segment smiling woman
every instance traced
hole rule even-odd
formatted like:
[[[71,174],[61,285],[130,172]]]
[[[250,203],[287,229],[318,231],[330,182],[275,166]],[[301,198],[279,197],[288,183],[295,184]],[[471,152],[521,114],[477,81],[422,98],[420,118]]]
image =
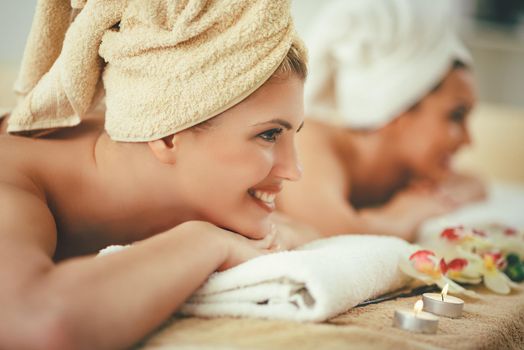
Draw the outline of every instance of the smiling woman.
[[[80,9],[65,8],[53,1],[40,1],[17,86],[23,98],[5,123],[11,135],[0,135],[0,279],[5,287],[0,290],[0,348],[84,348],[111,349],[128,347],[166,319],[212,272],[228,268],[284,245],[288,248],[300,242],[281,238],[273,222],[274,200],[286,180],[294,181],[302,176],[295,149],[295,136],[303,122],[303,83],[306,75],[305,52],[293,29],[288,2],[248,1],[194,1],[74,2]],[[39,37],[52,23],[47,14],[62,15],[78,14],[67,30],[64,40],[46,41],[62,50],[42,52]],[[105,124],[86,111],[95,104],[102,77],[106,96]],[[132,248],[93,260],[98,250],[111,244],[132,244]],[[99,51],[106,62],[103,71],[99,71]],[[30,138],[25,136],[46,133],[46,137]],[[49,63],[50,52],[60,53]]]
[[[294,142],[295,135],[303,121],[303,81],[297,74],[293,74],[283,81],[271,79],[246,100],[216,117],[207,125],[205,130],[194,131],[190,129],[178,133],[170,137],[150,142],[150,146],[157,158],[173,164],[172,172],[165,174],[170,179],[173,195],[172,202],[181,201],[187,209],[193,208],[195,219],[205,220],[255,239],[261,239],[269,233],[272,224],[270,213],[274,211],[274,197],[281,189],[284,180],[299,180],[301,173],[297,160]]]

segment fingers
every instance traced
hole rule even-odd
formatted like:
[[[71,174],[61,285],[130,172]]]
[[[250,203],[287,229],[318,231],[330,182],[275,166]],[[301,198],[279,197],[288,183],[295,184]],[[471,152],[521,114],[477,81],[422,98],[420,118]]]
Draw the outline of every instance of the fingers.
[[[281,251],[285,250],[284,246],[281,241],[279,230],[277,228],[276,224],[272,223],[270,233],[262,240],[255,241],[254,246],[259,249],[265,252],[270,253]]]
[[[409,185],[409,189],[424,191],[429,191],[435,187],[435,182],[425,179],[419,179],[415,181],[412,181]]]
[[[439,193],[444,196],[450,199],[456,206],[460,206],[481,200],[485,198],[485,192],[482,185],[474,182],[470,182],[468,183],[464,183],[453,186],[446,186],[446,185],[439,187]]]
[[[268,248],[268,253],[272,253],[276,252],[283,251],[285,250],[282,244],[278,243],[275,244]]]
[[[275,224],[271,224],[271,228],[269,233],[263,239],[259,240],[254,240],[253,243],[254,247],[261,249],[267,249],[271,247],[274,243],[276,239],[277,233],[276,225]]]

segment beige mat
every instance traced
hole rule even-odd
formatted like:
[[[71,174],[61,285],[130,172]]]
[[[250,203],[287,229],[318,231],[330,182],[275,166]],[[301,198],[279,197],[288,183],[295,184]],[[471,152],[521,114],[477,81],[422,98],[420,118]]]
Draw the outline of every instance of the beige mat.
[[[500,349],[524,349],[524,292],[514,292],[508,296],[495,295],[482,288],[476,289],[486,297],[482,300],[467,299],[463,317],[459,319],[441,318],[437,335],[414,334],[392,327],[392,316],[395,309],[401,307],[412,307],[418,297],[413,297],[395,300],[353,309],[323,324],[304,324],[281,321],[269,321],[250,319],[216,319],[176,318],[168,322],[164,327],[144,341],[139,348],[144,349],[306,349]]]

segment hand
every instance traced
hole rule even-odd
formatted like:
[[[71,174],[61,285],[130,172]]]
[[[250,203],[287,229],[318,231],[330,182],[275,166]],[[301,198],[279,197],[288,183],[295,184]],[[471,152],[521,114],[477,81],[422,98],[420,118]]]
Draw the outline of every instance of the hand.
[[[409,216],[415,218],[420,222],[431,217],[443,215],[457,208],[457,205],[446,195],[440,192],[437,187],[411,187],[396,194],[386,206],[388,213],[396,217],[403,216]]]
[[[223,263],[219,266],[217,270],[220,271],[226,270],[245,262],[256,257],[276,251],[274,247],[275,233],[275,229],[262,240],[253,240],[239,234],[219,228],[211,224],[207,224],[214,227],[212,228],[218,232],[216,232],[221,238],[225,246],[226,257]]]
[[[187,221],[165,232],[165,234],[173,234],[177,235],[181,232],[186,232],[193,237],[197,236],[199,240],[197,240],[195,244],[200,240],[211,242],[214,252],[209,256],[216,256],[218,251],[219,264],[215,270],[222,271],[231,268],[253,258],[272,252],[269,248],[273,243],[274,236],[269,235],[265,238],[261,240],[253,240],[228,230],[219,227],[211,223],[203,221]],[[209,258],[204,256],[202,259]]]
[[[457,206],[462,206],[473,202],[480,201],[486,198],[486,191],[484,183],[478,179],[472,176],[457,174],[452,174],[436,185],[440,194],[446,197]]]
[[[290,250],[316,239],[321,238],[321,235],[311,227],[305,224],[295,221],[280,213],[275,213],[272,215],[274,236],[273,244],[269,248],[276,251],[285,250]]]
[[[456,209],[457,205],[445,195],[439,192],[437,188],[433,186],[418,186],[409,188],[396,194],[384,208],[384,213],[387,219],[391,224],[391,228],[394,234],[409,241],[414,241],[418,226],[424,221],[432,217],[443,215]]]
[[[273,222],[271,231],[263,240],[252,240],[238,234],[223,230],[225,236],[228,241],[230,254],[228,260],[219,269],[219,271],[230,268],[250,259],[260,255],[281,251],[290,250],[321,237],[317,232],[307,225],[293,221],[281,214],[274,213],[272,217]]]

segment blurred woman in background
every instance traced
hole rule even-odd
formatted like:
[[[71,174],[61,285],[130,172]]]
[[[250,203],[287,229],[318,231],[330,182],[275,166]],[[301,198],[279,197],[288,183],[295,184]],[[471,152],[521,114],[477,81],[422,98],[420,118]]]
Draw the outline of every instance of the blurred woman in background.
[[[318,18],[308,43],[311,57],[311,74],[306,85],[306,112],[309,120],[298,142],[299,152],[304,169],[303,179],[284,190],[277,203],[280,210],[315,227],[324,235],[351,233],[387,234],[413,241],[418,226],[426,219],[443,214],[484,197],[484,188],[481,182],[472,177],[457,174],[451,167],[452,156],[463,146],[471,142],[466,120],[476,101],[469,54],[450,26],[450,5],[447,1],[411,0],[371,1],[340,1],[331,5]]]

